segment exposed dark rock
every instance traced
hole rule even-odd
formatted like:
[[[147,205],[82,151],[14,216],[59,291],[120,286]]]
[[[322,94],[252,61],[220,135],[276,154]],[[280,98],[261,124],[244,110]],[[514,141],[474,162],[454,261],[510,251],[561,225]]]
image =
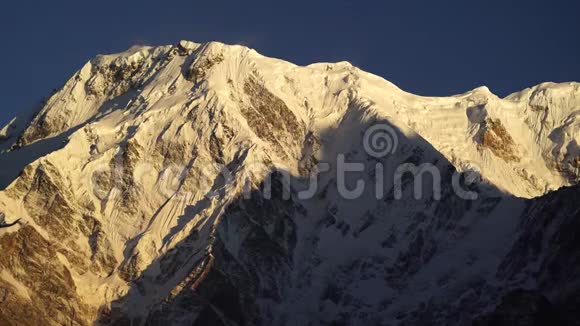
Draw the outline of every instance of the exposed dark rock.
[[[219,54],[200,58],[196,61],[193,64],[187,71],[184,77],[189,81],[193,82],[197,84],[201,82],[206,76],[209,70],[214,66],[222,62],[223,62],[224,58],[223,54]]]
[[[279,153],[284,154],[284,147],[298,147],[295,145],[300,145],[299,141],[305,138],[306,131],[303,122],[298,121],[296,117],[283,101],[272,93],[255,78],[251,78],[244,83],[244,92],[249,97],[252,107],[242,107],[242,113],[249,125],[257,136],[273,145]],[[290,144],[295,146],[284,146]]]
[[[8,291],[0,305],[0,324],[5,325],[49,325],[53,324],[70,325],[88,325],[87,321],[91,313],[90,309],[82,303],[76,292],[76,287],[68,269],[60,263],[54,246],[44,238],[31,226],[26,226],[16,232],[3,235],[0,239],[0,270],[10,273],[17,281],[27,286],[29,299],[21,296],[17,289],[0,279],[0,286]]]
[[[507,162],[512,161],[519,162],[520,159],[517,151],[515,142],[503,125],[499,119],[486,118],[481,124],[480,128],[481,128],[476,137],[479,137],[476,139],[481,149],[486,148],[491,150],[493,154]]]

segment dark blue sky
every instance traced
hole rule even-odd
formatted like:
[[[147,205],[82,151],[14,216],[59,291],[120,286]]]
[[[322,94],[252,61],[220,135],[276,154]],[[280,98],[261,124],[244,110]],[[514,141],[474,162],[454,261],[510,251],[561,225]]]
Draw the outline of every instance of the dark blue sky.
[[[283,58],[301,65],[314,62],[347,60],[367,71],[380,75],[408,91],[423,95],[449,95],[463,92],[485,84],[495,93],[502,96],[543,81],[580,81],[580,1],[574,1],[325,1],[237,1],[227,2],[211,0],[201,1],[33,1],[23,0],[4,4],[0,13],[1,61],[3,65],[0,80],[1,95],[0,122],[4,123],[18,111],[30,107],[61,84],[85,62],[97,54],[122,51],[134,44],[169,44],[185,39],[201,42],[213,40],[248,45],[264,55]]]

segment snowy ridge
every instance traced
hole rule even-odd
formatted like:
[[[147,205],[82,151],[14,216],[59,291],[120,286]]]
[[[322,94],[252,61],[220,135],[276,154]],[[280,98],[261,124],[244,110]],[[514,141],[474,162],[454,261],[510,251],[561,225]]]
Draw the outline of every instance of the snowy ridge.
[[[419,316],[431,314],[433,324],[465,323],[484,307],[490,312],[510,287],[495,275],[522,229],[529,204],[549,199],[525,200],[578,182],[580,162],[580,83],[545,83],[500,99],[484,87],[453,97],[421,97],[406,92],[378,76],[366,73],[346,62],[315,64],[303,67],[264,56],[246,47],[215,42],[204,44],[183,41],[174,46],[134,47],[120,54],[98,56],[83,66],[25,125],[12,123],[1,131],[2,162],[0,209],[9,217],[21,217],[29,224],[0,233],[0,240],[6,259],[0,259],[0,285],[11,294],[5,306],[34,305],[31,320],[44,324],[132,322],[136,324],[259,324],[294,325],[329,323],[357,324],[375,322],[417,324]],[[364,130],[378,122],[392,126],[400,137],[396,153],[381,159],[390,174],[402,163],[431,163],[444,173],[443,197],[439,202],[428,196],[414,201],[411,187],[404,187],[404,200],[376,200],[368,190],[354,203],[339,196],[332,173],[320,177],[321,193],[314,199],[301,201],[293,191],[290,200],[280,199],[280,185],[274,177],[274,199],[261,199],[261,187],[274,167],[287,172],[300,188],[316,162],[332,162],[342,153],[352,161],[372,162],[361,146]],[[480,197],[472,202],[455,197],[450,186],[451,173],[476,167],[485,181],[477,187]],[[63,293],[38,288],[41,278],[32,266],[50,266]],[[51,246],[44,255],[21,254],[26,238],[36,239],[29,248]],[[215,166],[226,166],[233,180],[225,182]],[[248,179],[253,192],[250,200],[243,197]],[[364,181],[372,185],[374,171],[365,171]],[[392,194],[394,181],[388,180],[384,187]],[[579,212],[571,206],[563,220]],[[451,300],[469,296],[469,302]],[[456,319],[459,308],[465,313]]]

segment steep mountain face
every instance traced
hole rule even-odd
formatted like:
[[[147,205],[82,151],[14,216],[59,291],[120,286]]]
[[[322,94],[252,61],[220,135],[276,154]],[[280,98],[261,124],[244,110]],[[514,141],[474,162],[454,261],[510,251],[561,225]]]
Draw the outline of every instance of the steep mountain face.
[[[121,54],[98,56],[83,67],[35,113],[16,118],[1,131],[0,207],[9,221],[21,217],[27,224],[0,230],[0,322],[9,325],[113,324],[150,325],[352,325],[508,323],[515,313],[531,323],[555,314],[567,322],[575,320],[580,288],[577,281],[578,249],[574,241],[580,212],[578,204],[580,83],[543,84],[500,99],[485,88],[446,98],[421,97],[404,92],[389,82],[344,63],[301,66],[263,56],[246,47],[182,41],[176,46],[134,47]],[[369,149],[367,135],[377,125],[389,132],[370,144],[389,148],[380,155]],[[341,159],[362,164],[364,169],[341,176],[344,169]],[[354,190],[362,181],[367,186],[351,198],[342,189]],[[400,167],[422,167],[400,176]],[[318,186],[307,196],[303,195],[314,183]],[[422,179],[425,170],[434,175]]]

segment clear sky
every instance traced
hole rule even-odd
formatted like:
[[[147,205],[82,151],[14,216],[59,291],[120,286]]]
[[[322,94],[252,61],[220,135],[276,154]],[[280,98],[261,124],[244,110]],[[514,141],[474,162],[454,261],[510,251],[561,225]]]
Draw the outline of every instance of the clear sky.
[[[448,95],[460,93],[485,84],[495,93],[502,96],[544,81],[580,81],[580,1],[380,1],[233,1],[229,2],[213,0],[197,1],[108,1],[21,1],[3,2],[0,12],[0,27],[2,72],[0,76],[0,123],[4,123],[20,110],[30,108],[53,89],[58,87],[88,60],[97,54],[119,52],[135,44],[161,45],[175,43],[183,38],[199,42],[214,40],[247,45],[266,55],[285,59],[298,64],[347,60],[363,69],[384,77],[405,90],[422,95]]]

